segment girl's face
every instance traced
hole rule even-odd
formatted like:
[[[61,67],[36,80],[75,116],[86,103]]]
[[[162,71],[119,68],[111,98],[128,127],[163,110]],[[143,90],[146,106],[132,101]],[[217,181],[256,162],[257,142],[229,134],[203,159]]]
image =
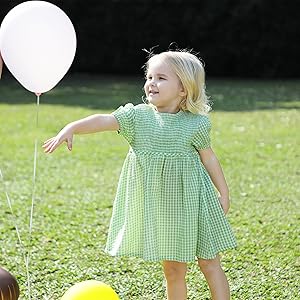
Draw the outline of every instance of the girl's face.
[[[179,105],[185,95],[182,85],[178,77],[170,66],[159,58],[152,58],[149,64],[146,77],[146,81],[144,86],[144,90],[148,101],[157,107],[158,111],[163,112],[176,113],[179,109]]]

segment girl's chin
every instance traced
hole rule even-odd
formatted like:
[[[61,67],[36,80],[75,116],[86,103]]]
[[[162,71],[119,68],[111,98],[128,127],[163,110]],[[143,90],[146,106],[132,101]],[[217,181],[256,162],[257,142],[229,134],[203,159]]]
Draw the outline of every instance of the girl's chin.
[[[147,99],[149,103],[153,104],[154,105],[158,104],[157,103],[157,101],[151,97],[148,97]]]

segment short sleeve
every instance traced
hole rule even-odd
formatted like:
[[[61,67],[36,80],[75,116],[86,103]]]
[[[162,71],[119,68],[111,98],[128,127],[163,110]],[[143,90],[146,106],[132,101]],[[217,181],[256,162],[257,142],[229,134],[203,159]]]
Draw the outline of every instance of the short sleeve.
[[[198,128],[192,140],[192,145],[198,150],[202,150],[210,147],[211,142],[210,139],[211,122],[207,116],[201,116],[200,122],[199,123]]]
[[[134,127],[135,119],[135,106],[131,103],[129,103],[124,106],[120,106],[118,109],[113,112],[112,113],[117,120],[119,124],[120,128],[118,132],[131,144],[133,142],[135,133],[135,125]]]

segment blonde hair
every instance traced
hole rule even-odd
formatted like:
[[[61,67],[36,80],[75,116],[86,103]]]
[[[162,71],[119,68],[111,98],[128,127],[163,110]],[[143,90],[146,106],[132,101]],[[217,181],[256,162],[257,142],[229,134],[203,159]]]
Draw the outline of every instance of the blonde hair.
[[[180,80],[186,95],[185,99],[182,100],[180,104],[180,109],[185,111],[189,111],[195,114],[207,114],[211,109],[208,96],[206,95],[205,84],[205,74],[204,67],[202,63],[198,57],[187,50],[181,50],[171,51],[172,50],[156,54],[149,52],[149,56],[148,60],[145,65],[145,69],[147,73],[150,62],[154,59],[160,59],[164,61],[169,64],[176,74]]]

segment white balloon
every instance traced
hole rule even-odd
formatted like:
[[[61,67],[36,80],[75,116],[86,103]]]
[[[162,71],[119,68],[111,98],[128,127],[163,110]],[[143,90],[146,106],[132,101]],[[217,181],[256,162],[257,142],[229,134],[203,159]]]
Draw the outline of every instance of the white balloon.
[[[27,1],[18,5],[8,12],[3,21],[0,28],[0,52],[7,67],[17,80],[28,90],[35,93],[43,93],[52,89],[62,79],[69,69],[74,59],[76,48],[76,34],[72,23],[66,14],[58,7],[46,1]]]

